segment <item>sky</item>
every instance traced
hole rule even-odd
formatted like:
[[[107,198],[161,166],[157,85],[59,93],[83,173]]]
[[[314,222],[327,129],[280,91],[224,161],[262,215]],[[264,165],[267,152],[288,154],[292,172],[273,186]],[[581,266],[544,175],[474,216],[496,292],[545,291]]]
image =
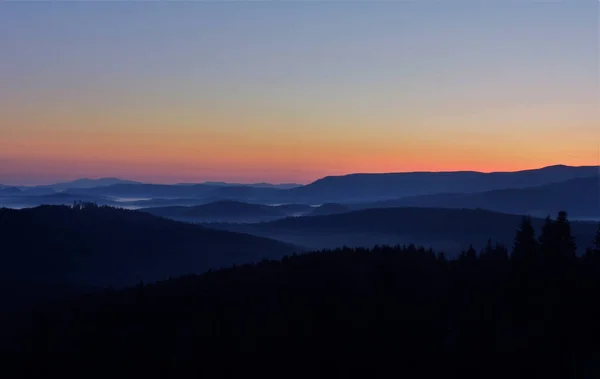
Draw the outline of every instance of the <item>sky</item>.
[[[159,183],[198,182],[206,180],[292,182],[307,183],[323,176],[362,172],[444,171],[462,170],[507,171],[558,164],[597,165],[600,141],[599,4],[597,0],[549,1],[423,1],[403,2],[245,1],[177,2],[47,1],[17,1],[0,2],[0,184],[42,184],[82,177],[115,177]]]

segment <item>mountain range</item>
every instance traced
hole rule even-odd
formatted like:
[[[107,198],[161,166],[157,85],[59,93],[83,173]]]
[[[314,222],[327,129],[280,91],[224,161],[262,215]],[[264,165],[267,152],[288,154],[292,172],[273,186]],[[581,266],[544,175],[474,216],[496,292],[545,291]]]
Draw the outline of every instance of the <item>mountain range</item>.
[[[313,208],[309,206],[296,206],[290,205],[270,206],[266,205],[245,203],[236,201],[219,201],[207,204],[189,207],[181,206],[147,208],[140,210],[154,215],[182,221],[197,222],[255,222],[268,221],[295,215],[309,213]]]
[[[227,186],[211,184],[197,184],[184,186],[147,184],[121,184],[92,188],[69,189],[70,192],[116,197],[151,198],[161,197],[166,198],[203,198],[209,201],[226,200],[233,200],[260,203],[290,203],[321,204],[331,202],[358,202],[396,199],[401,197],[447,193],[472,193],[503,189],[532,187],[561,182],[573,179],[597,176],[599,171],[597,166],[573,167],[558,165],[540,169],[511,172],[482,173],[478,172],[420,172],[377,174],[356,174],[326,177],[307,185],[286,189],[271,187],[255,187],[243,185],[235,185]]]
[[[526,188],[513,188],[465,194],[461,193],[426,195],[403,198],[360,205],[364,208],[379,208],[417,206],[447,208],[481,208],[500,212],[531,215],[540,217],[544,217],[550,214],[554,215],[561,210],[567,210],[572,218],[596,218],[600,220],[600,176],[594,176],[573,179],[561,182]]]
[[[433,248],[455,255],[473,245],[480,248],[487,244],[488,238],[511,247],[516,228],[522,220],[522,216],[489,211],[480,209],[453,209],[412,207],[410,208],[393,208],[367,209],[330,215],[287,218],[265,223],[249,224],[208,224],[213,228],[246,233],[279,240],[313,249],[327,249],[341,246],[360,247],[371,247],[375,245],[415,244]],[[579,250],[581,254],[592,243],[599,223],[589,222],[572,222],[573,234],[580,243]],[[540,218],[532,218],[536,233],[540,233],[544,220]]]
[[[110,178],[100,179],[84,179],[69,183],[60,183],[54,186],[24,187],[0,186],[0,206],[18,208],[49,204],[72,204],[76,201],[94,202],[100,205],[109,205],[131,209],[167,207],[196,207],[221,204],[207,213],[200,208],[189,210],[179,208],[149,211],[171,218],[181,217],[177,213],[189,213],[184,218],[189,221],[211,222],[222,221],[233,222],[266,221],[289,216],[329,214],[371,208],[403,207],[478,208],[508,213],[527,214],[543,217],[563,209],[576,218],[600,219],[600,177],[597,166],[573,167],[558,165],[535,170],[492,173],[468,172],[424,172],[377,174],[357,174],[324,178],[307,185],[290,188],[268,184],[242,185],[214,182],[175,185],[145,184]],[[303,209],[292,212],[263,206],[292,204]],[[188,217],[195,213],[204,215],[200,217]],[[255,204],[254,211],[245,203]]]

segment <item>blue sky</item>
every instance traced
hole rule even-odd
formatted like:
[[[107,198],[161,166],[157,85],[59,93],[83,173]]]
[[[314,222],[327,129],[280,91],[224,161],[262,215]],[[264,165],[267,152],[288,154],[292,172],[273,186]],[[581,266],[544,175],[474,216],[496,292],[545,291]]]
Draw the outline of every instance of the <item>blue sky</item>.
[[[517,1],[365,2],[7,2],[0,4],[0,84],[0,119],[4,135],[0,142],[0,182],[40,182],[84,176],[120,176],[166,182],[184,180],[308,181],[324,175],[362,171],[393,171],[465,169],[492,170],[526,168],[556,163],[595,164],[598,135],[598,1],[550,2]]]

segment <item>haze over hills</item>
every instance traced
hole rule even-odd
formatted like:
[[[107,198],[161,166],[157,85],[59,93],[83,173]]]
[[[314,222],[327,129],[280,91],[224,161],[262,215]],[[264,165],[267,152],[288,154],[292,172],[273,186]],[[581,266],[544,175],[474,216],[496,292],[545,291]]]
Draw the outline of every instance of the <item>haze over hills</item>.
[[[562,210],[567,210],[572,218],[591,218],[600,220],[600,176],[582,177],[561,182],[526,188],[514,188],[467,194],[440,194],[410,197],[362,205],[361,207],[370,208],[404,207],[411,206],[450,208],[478,208],[507,213],[526,214],[543,218],[549,214],[553,215]]]
[[[6,196],[13,195],[17,195],[22,193],[21,189],[14,187],[4,186],[6,187],[0,187],[0,196]]]
[[[0,206],[25,207],[43,204],[71,204],[75,201],[88,201],[134,209],[139,208],[175,206],[197,206],[222,201],[233,201],[268,205],[279,204],[315,205],[328,204],[344,204],[350,209],[361,209],[373,207],[409,206],[482,208],[511,213],[530,213],[538,215],[557,212],[557,207],[567,208],[574,217],[593,217],[596,211],[592,201],[597,190],[593,178],[598,176],[598,167],[571,167],[560,165],[540,169],[505,173],[453,172],[426,172],[375,174],[354,174],[320,179],[308,185],[286,189],[273,185],[237,185],[218,182],[186,185],[145,184],[108,178],[96,180],[83,179],[72,183],[80,188],[67,188],[58,197],[52,186],[32,187],[0,187]],[[68,183],[58,183],[55,188],[69,187]],[[537,188],[530,191],[519,191],[524,188]],[[315,212],[326,212],[325,208]],[[578,197],[572,195],[581,192]],[[592,204],[589,208],[586,203]]]
[[[73,181],[65,182],[42,186],[36,186],[39,187],[45,187],[50,188],[56,191],[63,191],[69,189],[81,189],[99,187],[104,187],[119,184],[142,184],[139,182],[133,181],[120,179],[116,178],[100,178],[96,179],[82,178]]]
[[[317,207],[307,215],[314,216],[334,214],[343,213],[351,211],[352,209],[350,206],[341,204],[333,203],[327,203]]]
[[[183,221],[196,222],[253,222],[268,221],[286,217],[292,213],[281,207],[256,204],[245,203],[234,201],[220,201],[212,203],[190,207],[162,207],[141,209],[141,211],[155,215]]]
[[[316,249],[333,248],[341,246],[353,246],[370,247],[375,245],[416,244],[444,251],[454,255],[467,248],[472,244],[477,247],[483,247],[489,238],[511,247],[515,228],[522,220],[522,216],[477,209],[407,208],[382,208],[380,209],[368,209],[332,215],[287,218],[271,222],[255,224],[211,224],[212,227],[241,232],[272,238]],[[573,222],[572,226],[574,235],[580,243],[579,249],[582,253],[593,241],[598,224],[593,222]],[[534,218],[533,223],[537,233],[539,233],[544,220],[540,218]]]
[[[344,202],[373,201],[418,195],[455,192],[462,193],[480,192],[498,189],[531,187],[584,177],[590,177],[598,174],[598,167],[593,166],[581,167],[571,167],[559,165],[540,169],[511,172],[488,173],[472,172],[419,172],[376,174],[356,174],[322,178],[308,185],[285,189],[276,186],[264,187],[248,185],[201,184],[179,185],[141,184],[122,183],[98,186],[91,188],[84,187],[90,183],[84,181],[80,188],[66,188],[67,192],[123,198],[206,198],[206,202],[222,200],[232,200],[262,203],[290,203],[319,204],[330,202]]]
[[[0,237],[3,262],[0,266],[0,276],[6,281],[28,281],[101,287],[133,285],[141,281],[153,281],[190,273],[199,273],[205,270],[268,258],[276,258],[298,250],[298,248],[287,244],[259,237],[210,229],[195,225],[175,222],[140,212],[105,207],[87,206],[80,209],[63,206],[43,206],[23,210],[0,209]]]
[[[0,207],[17,208],[26,208],[35,207],[41,205],[71,205],[75,202],[92,202],[98,205],[112,205],[117,204],[114,200],[108,197],[83,194],[60,192],[54,192],[49,194],[31,195],[27,193],[29,191],[22,191],[22,192],[8,196],[0,196]]]

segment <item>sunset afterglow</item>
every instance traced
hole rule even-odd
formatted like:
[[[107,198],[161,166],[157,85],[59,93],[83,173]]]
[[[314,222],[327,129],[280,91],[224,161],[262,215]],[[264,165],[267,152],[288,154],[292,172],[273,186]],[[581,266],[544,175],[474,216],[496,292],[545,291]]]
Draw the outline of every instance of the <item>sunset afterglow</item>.
[[[420,2],[364,3],[135,3],[3,3],[0,7],[0,129],[0,184],[39,184],[78,178],[110,176],[161,183],[219,180],[242,182],[264,181],[305,183],[327,175],[366,172],[473,170],[487,171],[527,169],[555,164],[596,165],[600,131],[598,99],[598,1],[548,3],[518,2],[444,4]]]

